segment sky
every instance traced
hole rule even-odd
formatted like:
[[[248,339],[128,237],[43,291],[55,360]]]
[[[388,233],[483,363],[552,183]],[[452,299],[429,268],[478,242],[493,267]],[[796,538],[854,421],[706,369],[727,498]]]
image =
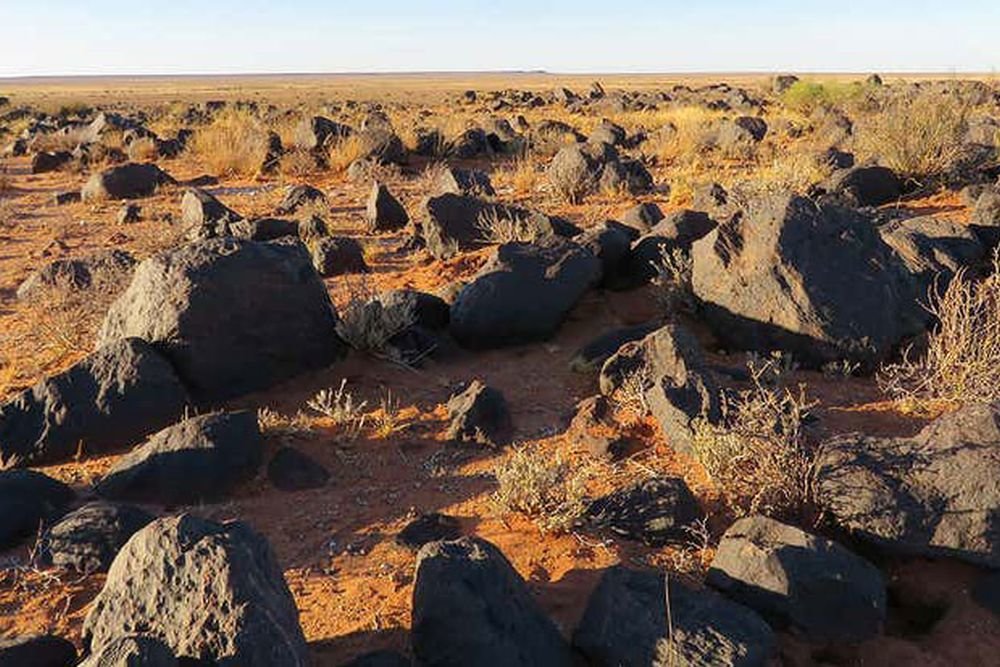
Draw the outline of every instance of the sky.
[[[797,0],[504,0],[355,0],[351,2],[311,0],[169,0],[160,3],[113,0],[0,0],[3,34],[0,40],[0,77],[54,75],[484,71],[539,70],[564,73],[671,72],[989,72],[1000,68],[1000,0],[866,0]]]

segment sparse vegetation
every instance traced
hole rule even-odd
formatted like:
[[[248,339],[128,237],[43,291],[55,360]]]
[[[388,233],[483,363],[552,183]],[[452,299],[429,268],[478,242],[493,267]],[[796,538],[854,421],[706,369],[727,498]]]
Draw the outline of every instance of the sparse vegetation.
[[[220,176],[252,176],[258,173],[264,161],[268,147],[267,129],[261,121],[249,111],[227,107],[216,116],[209,126],[197,130],[191,142],[191,150]]]
[[[481,213],[476,224],[482,238],[485,242],[493,244],[502,244],[514,242],[525,243],[531,243],[537,240],[538,234],[537,228],[521,216],[513,212],[500,210],[496,208],[488,208]]]
[[[313,398],[308,400],[306,406],[316,413],[329,419],[336,425],[345,425],[356,431],[361,429],[364,425],[366,418],[364,411],[367,406],[367,401],[356,402],[352,393],[346,390],[347,381],[345,377],[336,390],[326,389],[320,391]]]
[[[494,472],[499,487],[491,498],[501,514],[516,512],[528,516],[544,532],[566,532],[572,530],[579,520],[585,507],[585,490],[580,476],[558,455],[522,447],[515,449],[506,460],[497,465]]]
[[[415,320],[415,315],[410,309],[402,307],[386,308],[374,293],[362,287],[355,287],[352,291],[349,302],[341,311],[341,316],[337,326],[338,335],[353,349],[381,358],[397,361],[389,348],[389,341],[412,326]]]
[[[402,415],[398,398],[394,397],[390,389],[380,398],[379,409],[372,416],[373,436],[380,439],[388,438],[409,428],[410,424]]]

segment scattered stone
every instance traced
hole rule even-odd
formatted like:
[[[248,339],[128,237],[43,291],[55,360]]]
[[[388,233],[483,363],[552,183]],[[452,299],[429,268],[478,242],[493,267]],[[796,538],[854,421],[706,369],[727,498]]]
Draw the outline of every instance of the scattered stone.
[[[301,243],[261,243],[222,237],[161,252],[139,265],[128,289],[112,305],[100,331],[99,341],[108,342],[131,336],[147,339],[169,359],[197,401],[212,403],[268,387],[307,370],[322,368],[336,360],[344,347],[334,334],[337,317],[324,285],[314,269],[308,252]]]
[[[134,204],[125,204],[119,209],[116,220],[118,224],[129,224],[141,222],[141,206]]]
[[[230,413],[216,413],[186,419],[157,433],[146,442],[118,460],[96,487],[97,494],[104,498],[123,501],[158,503],[165,505],[192,504],[221,498],[236,485],[253,476],[261,464],[263,443],[255,413],[251,411]]]
[[[22,539],[38,535],[41,528],[62,516],[75,497],[74,492],[66,485],[41,473],[30,470],[1,470],[0,475],[0,550],[5,550],[19,543]]]
[[[811,642],[858,643],[880,634],[886,615],[886,588],[882,575],[875,566],[836,543],[762,516],[739,519],[726,531],[720,543],[707,576],[707,582],[730,598],[753,609],[766,618],[782,626],[793,625]]]
[[[479,197],[491,197],[496,195],[488,174],[478,170],[469,170],[450,167],[441,168],[430,190],[435,195],[449,194]]]
[[[324,278],[347,274],[369,273],[370,269],[364,258],[364,249],[357,240],[347,237],[325,237],[313,243],[311,252],[313,264],[320,276]]]
[[[57,567],[68,568],[85,574],[107,571],[116,554],[133,534],[153,520],[154,516],[137,507],[100,502],[92,502],[68,514],[46,531],[41,540],[41,556],[46,562]]]
[[[152,196],[160,186],[176,184],[174,179],[153,163],[129,163],[114,167],[93,175],[86,183],[81,191],[82,201],[87,202],[104,199],[134,199]]]
[[[384,310],[389,311],[398,309],[407,314],[407,318],[401,317],[397,320],[412,319],[415,326],[419,326],[434,331],[447,329],[450,317],[450,306],[441,298],[435,295],[410,289],[390,290],[378,296]]]
[[[393,196],[385,185],[375,182],[366,205],[366,217],[368,232],[379,232],[394,231],[404,228],[409,222],[409,217],[406,211],[397,199]]]
[[[156,520],[135,534],[116,557],[100,594],[96,597],[83,624],[83,642],[95,654],[127,635],[140,634],[163,641],[177,657],[214,661],[220,667],[272,667],[278,665],[300,667],[310,664],[309,652],[299,623],[297,607],[267,541],[240,521],[222,524],[188,515]]]
[[[61,259],[52,262],[30,275],[17,289],[17,298],[23,300],[34,297],[46,289],[57,288],[76,291],[89,289],[97,284],[110,285],[116,283],[131,272],[136,263],[132,255],[119,249],[96,251],[90,255],[73,259]]]
[[[653,203],[641,203],[625,212],[621,217],[621,223],[634,228],[641,233],[649,232],[650,228],[664,218],[664,215],[658,206]]]
[[[289,447],[282,447],[275,454],[269,463],[267,473],[269,479],[274,486],[280,490],[289,492],[319,488],[326,485],[330,477],[329,471],[320,464],[305,454],[296,449]]]
[[[206,239],[229,235],[230,231],[230,225],[242,219],[240,215],[223,204],[211,194],[198,188],[187,188],[181,202],[182,222],[188,230],[188,236],[193,239]]]
[[[56,171],[68,164],[74,159],[72,153],[65,151],[60,151],[56,152],[43,152],[37,153],[33,156],[30,167],[30,174],[42,174]]]
[[[500,391],[484,384],[478,380],[474,380],[461,391],[453,395],[449,400],[447,406],[450,423],[446,432],[446,438],[457,443],[471,443],[493,447],[502,446],[508,444],[512,435],[512,422],[506,400]]]
[[[878,206],[896,201],[903,195],[903,185],[898,176],[889,168],[878,166],[857,166],[834,173],[822,187],[825,191],[839,195],[844,198],[849,205],[858,206]]]
[[[589,373],[600,371],[608,359],[616,353],[626,343],[641,340],[661,326],[657,324],[647,323],[613,330],[602,334],[588,343],[576,353],[570,363],[570,369],[576,372]]]
[[[656,547],[672,542],[680,542],[690,537],[686,529],[703,516],[698,503],[683,479],[675,477],[655,477],[591,502],[584,514],[584,521],[591,529],[608,530],[622,537]]]
[[[405,547],[416,550],[431,542],[459,539],[462,535],[461,528],[458,520],[453,517],[438,513],[423,514],[407,524],[396,537],[396,543]]]
[[[594,667],[617,667],[621,665],[650,665],[661,667],[680,665],[687,667],[764,667],[776,649],[776,639],[770,627],[753,611],[708,590],[694,590],[663,573],[634,571],[615,565],[606,571],[589,600],[583,617],[573,636],[573,645]]]
[[[68,192],[58,192],[53,195],[53,201],[56,206],[60,206],[78,203],[81,202],[81,195],[79,191],[72,191]]]
[[[495,546],[478,538],[464,537],[457,541],[427,543],[418,553],[412,606],[411,639],[414,655],[419,664],[455,667],[474,665],[479,667],[569,667],[574,663],[571,651],[555,625],[539,608],[524,581]]]
[[[289,186],[286,190],[283,200],[276,209],[277,215],[289,215],[294,213],[304,206],[327,206],[327,199],[324,193],[316,188],[306,184],[301,184],[294,186]]]
[[[565,436],[579,449],[601,459],[620,460],[633,448],[633,442],[629,439],[621,436],[612,416],[612,406],[606,397],[598,395],[585,399],[577,404],[576,410]]]
[[[66,371],[42,381],[0,406],[0,468],[65,462],[81,452],[91,456],[133,444],[150,433],[175,420],[188,404],[188,394],[169,362],[147,343],[135,338],[123,338],[103,345],[95,352]]]

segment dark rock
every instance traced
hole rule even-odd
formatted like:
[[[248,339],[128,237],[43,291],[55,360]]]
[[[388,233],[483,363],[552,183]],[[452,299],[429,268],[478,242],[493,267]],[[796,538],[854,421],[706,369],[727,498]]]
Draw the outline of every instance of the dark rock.
[[[878,636],[886,617],[886,588],[882,575],[876,567],[836,543],[762,516],[754,516],[738,520],[728,529],[720,542],[706,581],[732,599],[751,608],[781,626],[793,625],[808,641],[821,642],[856,643]]]
[[[567,440],[573,443],[575,447],[601,459],[620,460],[633,448],[634,443],[629,439],[621,435],[613,419],[610,401],[604,396],[598,395],[590,397],[579,402],[566,434]]]
[[[180,663],[168,646],[158,639],[146,636],[137,635],[123,637],[113,640],[96,653],[89,656],[84,662],[80,663],[77,667],[182,667],[185,663]]]
[[[453,517],[438,513],[433,513],[422,515],[407,524],[396,537],[396,544],[416,550],[431,542],[459,539],[462,535],[461,528],[458,520]]]
[[[275,218],[256,218],[236,221],[229,225],[228,233],[235,238],[253,241],[264,242],[297,237],[299,233],[298,225],[295,221]]]
[[[937,287],[943,289],[956,273],[964,268],[972,267],[986,256],[986,251],[975,234],[967,226],[956,221],[929,216],[894,221],[879,227],[879,232],[883,240],[896,252],[919,283],[921,294],[927,294],[937,283]]]
[[[1000,573],[993,573],[984,576],[971,588],[971,596],[974,601],[981,606],[996,615],[1000,617]]]
[[[70,191],[68,192],[58,192],[53,195],[53,202],[56,206],[60,206],[78,203],[82,201],[80,191]]]
[[[664,215],[658,206],[653,203],[643,203],[635,206],[624,213],[621,217],[621,223],[634,228],[641,233],[648,232],[650,228],[664,218]]]
[[[153,163],[129,163],[121,166],[114,167],[93,175],[82,188],[81,193],[83,202],[105,199],[134,199],[148,197],[154,194],[161,185],[177,184],[174,179]]]
[[[841,436],[825,442],[817,455],[814,480],[816,501],[839,525],[888,552],[907,555],[951,557],[991,567],[1000,567],[1000,487],[1000,406],[972,405],[936,419],[913,438],[880,438],[854,434]]]
[[[41,540],[41,557],[48,563],[57,567],[69,568],[82,573],[102,572],[107,570],[116,554],[132,535],[155,518],[138,507],[100,502],[92,502],[68,514],[46,531]]]
[[[658,330],[661,325],[648,323],[613,330],[602,334],[588,343],[576,353],[570,363],[570,367],[573,371],[590,373],[600,371],[607,360],[619,350],[626,343],[641,340],[654,331]]]
[[[0,470],[0,550],[5,550],[19,543],[22,539],[38,535],[41,528],[62,516],[75,497],[74,492],[66,485],[41,473],[30,470]]]
[[[555,625],[539,609],[525,583],[498,549],[484,540],[466,537],[455,541],[429,543],[418,552],[412,608],[411,639],[414,655],[419,664],[455,667],[474,665],[478,667],[568,667],[573,664],[571,651]]]
[[[440,170],[432,186],[432,194],[437,195],[445,194],[466,195],[480,197],[489,197],[497,195],[487,173],[477,170],[469,170],[450,167],[445,167]]]
[[[99,251],[87,256],[71,259],[64,259],[53,261],[29,276],[18,288],[17,297],[22,300],[31,298],[47,289],[56,288],[74,291],[89,289],[97,284],[108,285],[116,283],[131,272],[136,262],[132,255],[122,250],[111,249]]]
[[[578,203],[588,195],[601,190],[611,191],[622,188],[631,194],[640,194],[649,190],[652,185],[652,179],[642,166],[638,163],[621,160],[616,150],[610,145],[603,143],[595,144],[588,143],[567,145],[560,149],[547,168],[547,176],[550,183],[564,198],[573,203]]]
[[[474,281],[461,291],[452,306],[450,329],[459,344],[472,349],[493,348],[545,340],[553,334],[582,295],[602,278],[600,261],[585,249],[573,243],[563,241],[544,246],[516,243],[500,245],[491,259],[477,275]]]
[[[312,246],[312,260],[317,272],[323,277],[329,277],[347,274],[369,273],[370,269],[364,258],[364,249],[357,240],[347,237],[327,237],[318,240]]]
[[[40,635],[38,636],[6,638],[0,640],[0,667],[72,667],[76,666],[77,654],[76,649],[73,644],[65,639],[50,635]]]
[[[308,252],[301,243],[262,243],[222,238],[187,245],[163,252],[139,264],[130,286],[110,308],[99,335],[101,341],[111,341],[130,336],[146,338],[172,362],[195,398],[203,402],[219,401],[268,387],[304,371],[325,367],[338,358],[343,348],[334,333],[337,317],[321,278],[315,272]]]
[[[295,491],[319,488],[325,486],[330,477],[329,471],[319,463],[303,453],[291,447],[282,447],[272,458],[268,466],[267,474],[270,481],[277,488],[284,491]]]
[[[512,422],[506,400],[500,391],[486,385],[475,379],[461,391],[453,395],[449,400],[447,405],[450,422],[446,434],[450,440],[459,443],[472,443],[493,447],[505,445],[509,442],[512,434]]]
[[[425,205],[426,214],[421,224],[421,234],[427,245],[429,251],[436,259],[447,259],[461,251],[471,250],[487,245],[481,225],[483,220],[494,207],[483,200],[470,196],[447,194],[428,198]]]
[[[692,285],[695,296],[701,301],[706,319],[721,342],[733,348],[766,352],[781,350],[791,352],[800,363],[817,366],[846,358],[873,366],[906,337],[921,332],[928,319],[918,302],[920,286],[882,240],[869,220],[854,211],[830,205],[819,205],[802,197],[782,195],[757,200],[692,245]]]
[[[579,244],[600,260],[602,277],[600,285],[606,287],[617,287],[622,280],[622,276],[627,273],[632,257],[632,244],[638,237],[638,231],[630,227],[614,221],[607,221],[590,229],[578,239]]]
[[[620,126],[605,119],[600,123],[594,127],[587,139],[587,143],[597,143],[602,142],[614,146],[621,146],[625,144],[627,135],[625,129]]]
[[[398,289],[385,292],[379,296],[379,300],[385,310],[402,310],[406,316],[398,319],[412,319],[414,325],[423,327],[433,331],[447,329],[450,317],[450,308],[447,302],[435,295],[410,289]]]
[[[853,154],[839,150],[835,148],[830,148],[822,153],[820,157],[820,164],[832,167],[835,169],[849,169],[855,166],[855,158]]]
[[[694,590],[663,573],[634,571],[617,565],[606,571],[589,600],[583,617],[573,636],[573,646],[595,667],[617,667],[623,665],[666,667],[677,665],[688,667],[764,667],[776,649],[776,639],[770,627],[753,611],[708,590]]]
[[[774,77],[772,84],[772,89],[775,94],[781,94],[785,92],[799,81],[799,77],[792,75],[778,75]]]
[[[1000,188],[994,187],[981,193],[977,199],[971,212],[969,225],[986,247],[992,249],[1000,245]]]
[[[65,462],[79,452],[93,455],[131,444],[177,418],[188,404],[187,392],[168,361],[147,343],[134,337],[103,344],[98,350],[66,371],[44,380],[0,406],[0,467],[8,467]]]
[[[687,529],[703,515],[697,502],[683,479],[672,477],[656,477],[590,502],[584,514],[584,523],[592,529],[607,530],[627,539],[658,547],[671,542],[682,542],[689,537]]]
[[[96,487],[97,494],[106,499],[155,503],[166,505],[189,504],[222,498],[230,489],[254,475],[261,464],[263,444],[255,412],[245,411],[233,413],[217,413],[186,419],[157,433],[146,442],[118,460]]]
[[[42,174],[59,170],[74,160],[72,153],[65,151],[59,151],[57,152],[41,152],[34,155],[30,167],[31,174]]]
[[[310,205],[317,206],[315,205],[325,206],[327,202],[326,194],[316,188],[306,184],[295,185],[287,188],[281,203],[277,206],[276,213],[279,215],[288,215],[294,213],[304,206]]]
[[[445,149],[446,155],[460,159],[470,159],[482,156],[491,156],[493,151],[484,129],[476,127],[467,129],[446,144]]]
[[[126,204],[119,209],[116,219],[118,224],[129,224],[136,223],[141,221],[141,207],[135,204]]]
[[[410,659],[398,653],[391,651],[377,651],[360,656],[341,667],[412,667],[412,663]]]
[[[299,623],[296,605],[267,541],[241,522],[219,523],[186,515],[157,520],[136,533],[114,560],[101,593],[95,598],[81,630],[84,642],[95,654],[126,635],[141,634],[163,641],[176,656],[212,661],[219,667],[268,667],[279,665],[305,667],[310,661],[308,649]]]
[[[358,132],[355,136],[359,144],[360,158],[376,164],[403,164],[406,159],[406,151],[401,139],[393,131],[382,128],[370,128]]]
[[[855,206],[877,206],[897,201],[903,195],[903,184],[895,173],[889,168],[878,166],[858,166],[834,173],[822,187],[826,191],[844,197],[849,204]]]
[[[188,230],[189,237],[199,239],[206,239],[229,235],[230,231],[230,225],[243,219],[240,215],[223,204],[211,194],[203,190],[195,188],[189,188],[185,192],[181,202],[181,208],[182,222]]]
[[[366,219],[368,231],[373,232],[395,231],[404,228],[409,222],[409,217],[406,211],[397,199],[393,196],[385,185],[375,182],[366,204]]]
[[[260,173],[266,175],[276,173],[280,166],[281,159],[286,152],[279,134],[273,131],[268,131],[268,143],[266,152],[260,168]]]
[[[324,117],[317,116],[306,121],[299,131],[299,140],[303,147],[309,149],[325,150],[330,145],[353,134],[353,129],[348,126],[341,124]]]

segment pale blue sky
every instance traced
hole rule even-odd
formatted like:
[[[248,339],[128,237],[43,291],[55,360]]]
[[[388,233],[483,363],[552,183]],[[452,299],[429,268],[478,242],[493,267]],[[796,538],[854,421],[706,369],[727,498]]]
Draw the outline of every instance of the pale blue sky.
[[[1000,0],[955,0],[948,2],[917,0],[797,0],[628,0],[519,0],[484,2],[477,0],[372,0],[365,2],[218,0],[147,2],[132,0],[0,0],[3,29],[0,41],[0,76],[55,74],[106,74],[518,70],[546,70],[555,72],[816,71],[991,71],[1000,67]]]

